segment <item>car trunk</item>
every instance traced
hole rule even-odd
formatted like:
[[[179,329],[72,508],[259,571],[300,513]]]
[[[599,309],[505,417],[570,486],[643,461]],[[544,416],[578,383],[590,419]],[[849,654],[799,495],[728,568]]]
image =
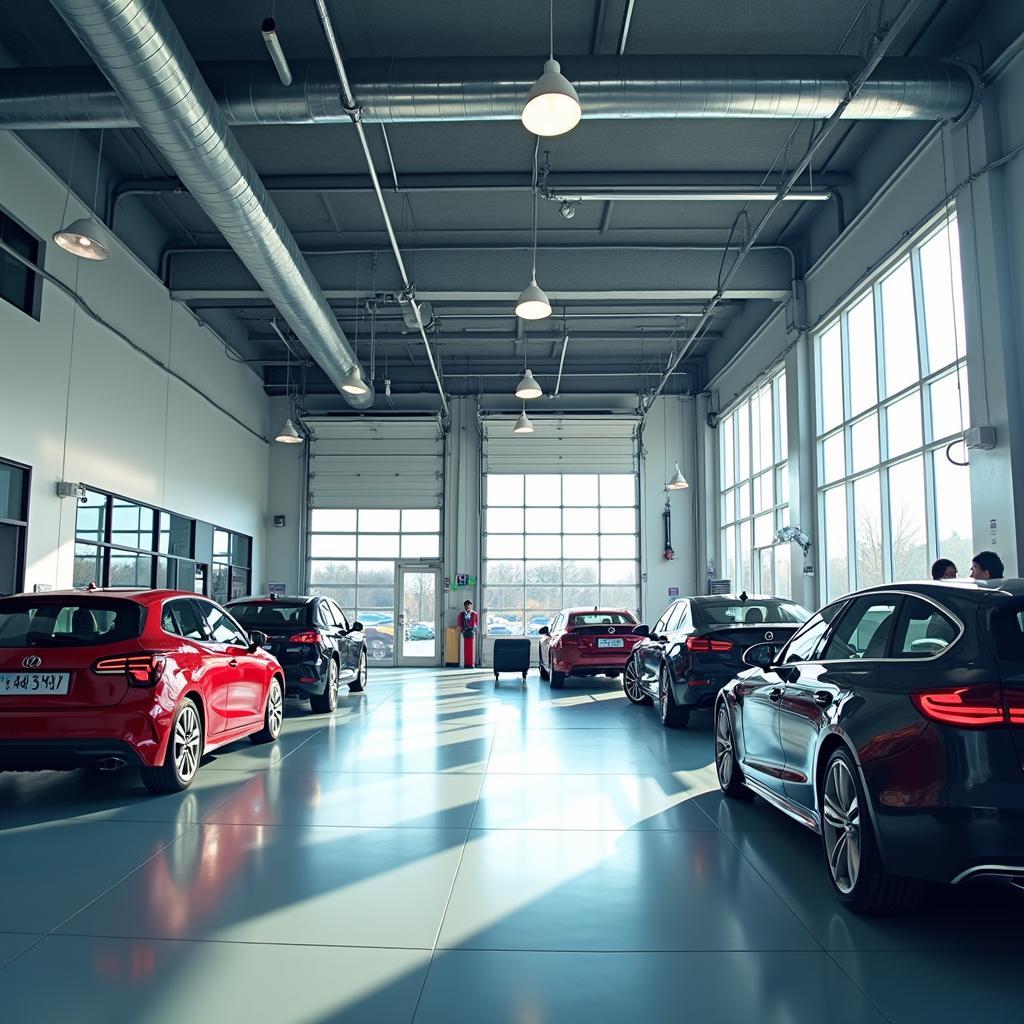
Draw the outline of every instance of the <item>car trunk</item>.
[[[310,646],[306,644],[290,643],[291,637],[313,632],[315,627],[293,623],[268,623],[264,621],[252,620],[248,622],[241,620],[241,624],[249,631],[257,630],[266,633],[269,642],[265,645],[265,649],[275,656],[284,667],[309,659]]]
[[[575,646],[582,656],[596,658],[608,656],[615,658],[630,651],[641,638],[633,633],[636,624],[629,623],[618,625],[593,625],[573,627],[566,632],[566,639],[571,638],[570,643]]]
[[[707,668],[717,674],[727,671],[731,673],[742,671],[746,666],[742,659],[745,651],[756,644],[771,643],[780,649],[799,628],[798,624],[782,624],[761,623],[757,624],[716,625],[700,630],[691,639],[694,643],[707,640],[712,650],[690,649],[693,673],[698,673]],[[713,645],[726,642],[732,645],[729,650],[716,650]]]
[[[114,647],[78,646],[34,646],[30,648],[0,649],[0,678],[3,682],[0,694],[0,713],[18,711],[44,711],[57,713],[112,706],[123,700],[129,689],[129,679],[126,671],[98,674],[91,669],[100,661],[139,654],[142,646],[136,641]]]

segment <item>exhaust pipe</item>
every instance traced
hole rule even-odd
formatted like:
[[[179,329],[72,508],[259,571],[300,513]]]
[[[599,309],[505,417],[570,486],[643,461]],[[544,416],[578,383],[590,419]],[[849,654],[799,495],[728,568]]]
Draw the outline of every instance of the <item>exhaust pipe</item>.
[[[102,772],[114,772],[123,768],[127,765],[127,761],[122,758],[113,756],[98,761],[98,769]]]

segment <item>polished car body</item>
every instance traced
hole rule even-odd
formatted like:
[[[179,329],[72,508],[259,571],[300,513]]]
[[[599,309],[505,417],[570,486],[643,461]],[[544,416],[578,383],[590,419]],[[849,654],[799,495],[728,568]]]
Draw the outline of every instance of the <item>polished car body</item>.
[[[314,711],[321,713],[333,712],[337,705],[340,685],[347,684],[351,692],[364,692],[367,678],[367,645],[362,623],[350,621],[334,600],[320,596],[289,596],[285,597],[249,597],[230,602],[226,606],[244,627],[261,631],[268,636],[267,650],[277,658],[285,671],[287,695],[309,700]]]
[[[624,670],[623,689],[631,703],[643,705],[654,703],[665,727],[682,728],[688,724],[692,708],[711,707],[718,691],[743,668],[742,653],[754,643],[766,642],[781,647],[811,613],[788,599],[742,595],[688,596],[672,603],[653,627],[637,627],[644,637],[634,648]]]
[[[589,609],[564,609],[556,615],[550,627],[539,627],[539,667],[541,678],[550,681],[552,688],[561,688],[569,676],[619,675],[634,646],[640,639],[634,632],[637,622],[635,614],[624,610]]]
[[[1024,877],[1024,581],[907,583],[869,589],[833,602],[807,622],[778,655],[760,646],[745,652],[751,667],[722,690],[716,709],[716,761],[720,784],[728,796],[755,793],[821,835],[833,886],[840,899],[859,911],[885,911],[909,905],[921,888],[911,879],[957,883],[980,875]]]
[[[109,769],[130,765],[142,768],[143,780],[154,791],[177,791],[190,785],[203,754],[243,737],[274,741],[283,723],[284,674],[277,660],[261,648],[265,636],[247,633],[220,605],[194,594],[162,590],[101,590],[91,589],[16,596],[0,599],[0,769],[67,769],[88,765]]]

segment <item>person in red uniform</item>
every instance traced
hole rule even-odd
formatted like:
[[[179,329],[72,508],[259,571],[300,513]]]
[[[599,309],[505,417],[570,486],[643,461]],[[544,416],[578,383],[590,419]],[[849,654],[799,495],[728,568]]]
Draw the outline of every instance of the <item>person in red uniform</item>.
[[[464,610],[458,615],[458,625],[462,634],[462,656],[461,663],[463,668],[475,668],[475,644],[479,619],[478,613],[473,609],[472,601],[466,600],[464,604]]]

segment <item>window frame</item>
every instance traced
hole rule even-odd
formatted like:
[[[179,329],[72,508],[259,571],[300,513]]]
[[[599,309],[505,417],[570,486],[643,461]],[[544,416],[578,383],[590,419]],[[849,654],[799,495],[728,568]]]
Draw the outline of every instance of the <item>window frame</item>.
[[[22,474],[22,486],[20,514],[22,518],[12,518],[0,515],[0,525],[9,526],[17,530],[18,548],[15,566],[15,589],[12,594],[20,593],[24,590],[27,561],[27,545],[31,503],[32,467],[8,458],[0,458],[0,464]]]
[[[9,245],[10,241],[4,237],[5,229],[8,224],[28,236],[35,250],[34,258],[26,257],[35,269],[29,270],[31,295],[26,304],[13,301],[0,292],[0,299],[19,311],[37,321],[41,321],[41,305],[43,289],[43,268],[45,264],[46,242],[33,231],[21,220],[4,207],[0,207],[0,237]],[[23,265],[8,253],[0,250],[0,259],[5,259]]]

